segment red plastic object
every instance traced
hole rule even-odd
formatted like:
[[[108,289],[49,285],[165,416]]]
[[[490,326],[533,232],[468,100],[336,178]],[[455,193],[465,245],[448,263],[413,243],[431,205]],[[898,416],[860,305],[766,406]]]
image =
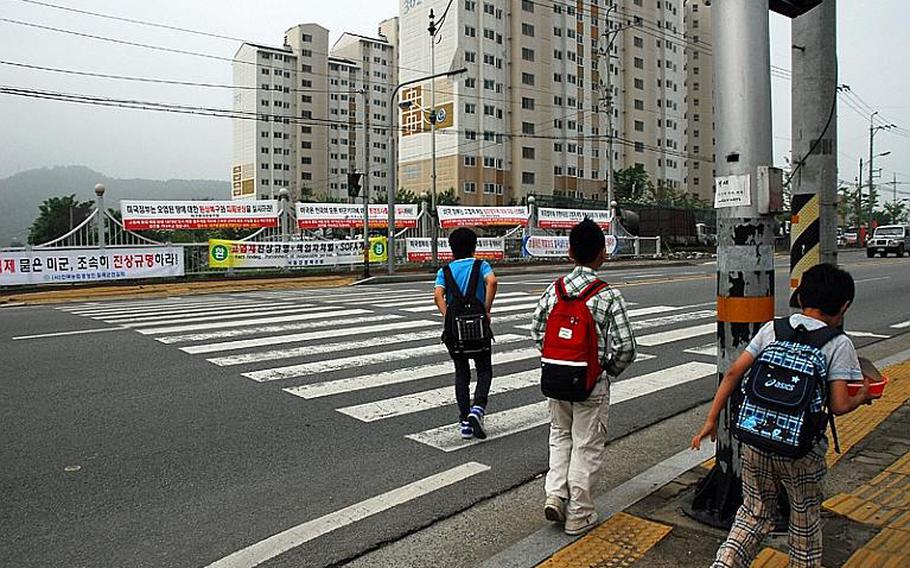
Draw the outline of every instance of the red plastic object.
[[[870,383],[870,394],[875,395],[880,395],[883,393],[885,386],[889,381],[887,377],[883,375],[882,380]],[[847,382],[848,395],[852,396],[856,395],[862,387],[862,382]]]

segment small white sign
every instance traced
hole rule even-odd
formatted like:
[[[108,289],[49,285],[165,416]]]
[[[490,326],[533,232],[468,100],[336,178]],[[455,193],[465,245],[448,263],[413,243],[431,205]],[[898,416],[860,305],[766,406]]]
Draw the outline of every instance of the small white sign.
[[[747,174],[718,177],[715,180],[715,195],[714,208],[722,208],[742,206],[751,206],[751,175]]]

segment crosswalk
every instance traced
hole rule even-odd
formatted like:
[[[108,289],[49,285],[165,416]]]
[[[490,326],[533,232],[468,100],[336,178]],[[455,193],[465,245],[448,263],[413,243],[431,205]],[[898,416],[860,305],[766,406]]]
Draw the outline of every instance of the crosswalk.
[[[330,406],[347,427],[368,427],[370,423],[401,424],[401,439],[446,453],[464,451],[477,443],[460,439],[453,419],[456,414],[451,362],[440,340],[441,323],[428,287],[408,289],[373,287],[367,288],[305,291],[267,291],[188,298],[76,304],[59,308],[69,314],[132,331],[186,356],[199,357],[239,381],[252,381],[274,396],[291,396],[302,405]],[[715,356],[706,336],[716,331],[714,303],[641,305],[629,301],[628,311],[642,351],[632,368],[612,386],[612,405],[621,405],[654,397],[673,396],[674,390],[702,380],[716,380]],[[530,318],[539,296],[512,288],[499,295],[493,313],[496,341],[493,354],[494,378],[486,422],[489,440],[501,439],[542,426],[548,422],[547,403],[539,392],[539,352],[529,337]]]

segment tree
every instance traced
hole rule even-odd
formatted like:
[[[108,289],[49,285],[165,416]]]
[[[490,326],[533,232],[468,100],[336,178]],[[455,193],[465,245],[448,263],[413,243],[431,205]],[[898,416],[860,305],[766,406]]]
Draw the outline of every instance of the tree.
[[[66,196],[49,198],[39,205],[39,213],[29,229],[28,242],[33,245],[44,243],[64,235],[84,221],[90,215],[94,205],[93,201],[79,202],[74,194]]]
[[[614,188],[617,201],[624,201],[641,202],[643,198],[653,191],[654,187],[643,165],[639,164],[634,166],[619,170],[614,173]]]
[[[460,197],[457,196],[453,187],[450,187],[441,193],[437,194],[437,205],[458,205],[460,202]]]
[[[894,224],[903,223],[907,222],[910,211],[906,200],[902,200],[884,204],[883,208],[889,224]]]
[[[403,188],[399,188],[396,194],[395,198],[396,204],[416,204],[420,202],[420,197],[412,191]]]

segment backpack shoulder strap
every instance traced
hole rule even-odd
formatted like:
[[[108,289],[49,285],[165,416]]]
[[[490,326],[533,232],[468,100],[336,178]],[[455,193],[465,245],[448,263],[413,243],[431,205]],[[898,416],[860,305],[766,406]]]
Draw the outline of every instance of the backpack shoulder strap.
[[[454,278],[450,267],[447,265],[442,268],[445,280],[447,291],[451,293],[454,299],[463,303],[465,298]]]
[[[479,259],[475,259],[472,266],[471,275],[470,273],[468,288],[464,297],[469,301],[473,301],[476,297],[476,293],[480,278],[480,269],[483,261]]]
[[[560,301],[570,301],[574,299],[569,296],[565,287],[564,278],[560,278],[555,281],[555,288],[557,295],[557,299]]]
[[[775,341],[790,341],[796,336],[797,332],[792,326],[789,321],[789,317],[783,317],[774,320]]]
[[[822,328],[804,333],[801,342],[820,349],[829,342],[843,333],[840,329],[830,326],[826,326]]]
[[[597,279],[590,283],[578,296],[581,301],[586,303],[591,298],[603,290],[608,287],[608,283],[599,279]]]

